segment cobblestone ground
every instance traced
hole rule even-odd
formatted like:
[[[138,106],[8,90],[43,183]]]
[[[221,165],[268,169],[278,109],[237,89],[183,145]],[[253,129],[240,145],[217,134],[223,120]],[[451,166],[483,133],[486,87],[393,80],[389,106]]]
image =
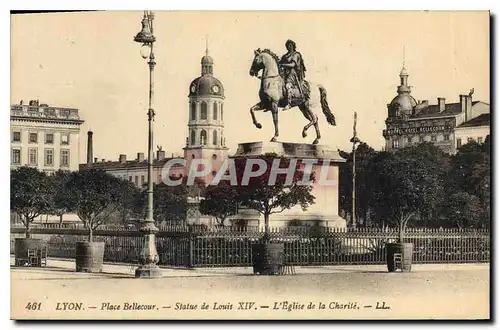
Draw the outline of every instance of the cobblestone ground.
[[[12,304],[12,318],[115,319],[276,319],[398,319],[402,318],[419,319],[489,319],[489,265],[474,265],[414,265],[415,271],[408,273],[387,273],[382,266],[331,268],[321,267],[298,271],[298,275],[270,276],[249,275],[249,271],[224,275],[223,270],[209,270],[188,276],[169,276],[159,279],[134,279],[129,274],[111,273],[96,275],[75,273],[68,269],[11,269]],[[31,302],[41,302],[41,310],[30,310],[26,305]],[[168,275],[177,271],[167,270]],[[81,310],[67,310],[74,307]],[[207,309],[201,308],[205,302]]]

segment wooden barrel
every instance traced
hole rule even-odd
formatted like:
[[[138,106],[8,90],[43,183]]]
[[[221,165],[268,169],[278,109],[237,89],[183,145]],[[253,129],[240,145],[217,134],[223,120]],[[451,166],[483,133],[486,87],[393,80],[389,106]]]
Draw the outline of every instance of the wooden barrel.
[[[253,268],[254,274],[265,275],[279,275],[281,267],[282,267],[284,262],[283,258],[284,252],[284,243],[259,243],[252,245],[252,256]]]
[[[387,260],[388,272],[392,272],[396,270],[396,266],[394,260],[394,254],[401,254],[401,258],[402,260],[401,265],[401,269],[403,272],[407,271],[411,271],[412,260],[413,252],[413,243],[386,243],[387,255]]]
[[[105,244],[104,242],[76,242],[76,253],[75,257],[76,269],[77,272],[89,272],[93,273],[102,271],[103,260]]]

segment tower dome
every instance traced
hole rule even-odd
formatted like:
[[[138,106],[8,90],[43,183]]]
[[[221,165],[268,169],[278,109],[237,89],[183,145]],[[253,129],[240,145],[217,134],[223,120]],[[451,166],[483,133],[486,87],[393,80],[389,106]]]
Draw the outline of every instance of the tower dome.
[[[405,114],[409,116],[413,114],[413,110],[417,104],[416,100],[411,95],[411,90],[409,85],[408,87],[408,73],[404,65],[399,75],[400,77],[400,84],[397,90],[398,95],[395,97],[393,99],[389,105],[390,110],[390,116],[399,116]]]
[[[189,94],[190,97],[196,96],[200,96],[217,97],[224,98],[224,89],[222,83],[218,79],[213,76],[213,66],[214,62],[212,58],[208,54],[208,48],[207,46],[206,53],[201,60],[201,76],[193,80],[190,85]]]

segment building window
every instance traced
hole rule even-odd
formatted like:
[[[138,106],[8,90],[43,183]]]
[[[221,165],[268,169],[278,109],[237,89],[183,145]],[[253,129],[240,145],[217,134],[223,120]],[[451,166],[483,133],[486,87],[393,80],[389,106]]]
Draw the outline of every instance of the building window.
[[[213,145],[217,145],[218,140],[217,137],[217,132],[215,129],[213,132]]]
[[[35,165],[35,167],[38,163],[37,155],[38,153],[38,149],[36,148],[30,148],[29,151],[29,165]]]
[[[200,134],[201,145],[205,145],[207,142],[207,132],[204,130],[202,130]]]
[[[13,134],[12,141],[15,142],[21,142],[21,132],[13,132]]]
[[[477,140],[478,143],[482,143],[483,141],[482,137],[478,137]]]
[[[444,134],[444,139],[445,141],[449,141],[450,139],[450,138],[449,134]]]
[[[216,160],[217,159],[217,155],[215,154],[213,154],[212,157],[213,160]]]
[[[29,133],[29,142],[32,143],[37,143],[38,139],[37,140],[38,134],[36,133]]]
[[[50,133],[46,133],[45,136],[45,143],[48,144],[53,144],[54,138],[54,134]]]
[[[207,103],[203,102],[201,104],[201,108],[200,119],[202,120],[206,120],[207,118]]]
[[[467,143],[470,143],[474,141],[475,140],[471,137],[468,137],[467,139]]]
[[[61,117],[69,118],[70,114],[70,111],[66,109],[61,109],[59,112]]]
[[[61,159],[60,163],[61,167],[68,167],[69,165],[69,150],[65,149],[61,149]]]
[[[141,186],[144,186],[145,182],[145,178],[144,175],[141,175]]]
[[[195,144],[196,134],[195,130],[191,130],[190,144],[193,145]]]
[[[437,140],[437,136],[433,135],[431,137],[431,141],[434,142],[438,141]]]
[[[69,139],[70,135],[68,134],[63,133],[62,135],[61,133],[61,144],[64,145],[69,145]]]
[[[196,120],[196,104],[197,103],[193,102],[191,104],[191,120]]]
[[[135,176],[134,178],[134,182],[137,187],[138,185],[138,176]]]
[[[214,102],[213,107],[213,120],[217,120],[218,118],[217,119],[218,115],[218,106],[217,102]]]
[[[19,148],[14,148],[16,149],[12,149],[12,158],[11,160],[12,164],[18,165],[21,164],[21,149]]]
[[[395,148],[399,148],[399,139],[394,139],[393,142],[393,146],[391,147]]]
[[[132,176],[129,176],[129,181],[132,182],[133,180]]]
[[[425,137],[423,136],[419,136],[419,142],[422,143],[425,141]]]
[[[457,138],[457,148],[459,148],[463,145],[462,144],[461,138]]]
[[[52,149],[45,149],[45,166],[53,166],[53,156],[54,150]]]

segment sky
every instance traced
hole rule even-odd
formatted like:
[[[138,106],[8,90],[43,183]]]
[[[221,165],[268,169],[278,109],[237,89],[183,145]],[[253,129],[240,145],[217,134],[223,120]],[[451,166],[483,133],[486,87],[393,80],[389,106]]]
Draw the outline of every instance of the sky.
[[[384,144],[382,133],[387,115],[387,104],[395,97],[404,55],[413,97],[436,104],[438,97],[445,97],[447,102],[459,102],[459,96],[474,88],[474,99],[490,103],[489,12],[424,12],[315,11],[293,12],[236,12],[157,11],[154,23],[156,65],[154,82],[155,98],[154,146],[161,145],[168,155],[182,155],[187,135],[188,109],[188,89],[191,81],[200,75],[200,59],[204,55],[207,35],[210,55],[214,60],[214,76],[221,80],[225,89],[224,117],[226,142],[232,154],[239,143],[270,140],[274,132],[271,114],[260,112],[256,114],[263,127],[260,131],[253,126],[248,109],[258,101],[259,80],[248,75],[255,48],[269,48],[280,56],[285,53],[285,40],[293,39],[307,66],[306,79],[324,86],[328,93],[328,102],[337,120],[337,127],[329,126],[321,112],[317,108],[322,138],[320,143],[345,150],[350,150],[354,110],[358,116],[358,137],[379,151]],[[148,66],[140,55],[140,45],[132,40],[141,27],[142,11],[107,11],[79,13],[25,14],[11,16],[11,104],[37,99],[52,106],[77,107],[83,120],[80,145],[80,164],[86,160],[86,133],[90,128],[94,133],[94,157],[117,161],[120,153],[132,158],[139,152],[147,153]],[[279,114],[280,141],[311,143],[315,137],[312,127],[306,140],[301,137],[302,127],[308,123],[297,108]]]

